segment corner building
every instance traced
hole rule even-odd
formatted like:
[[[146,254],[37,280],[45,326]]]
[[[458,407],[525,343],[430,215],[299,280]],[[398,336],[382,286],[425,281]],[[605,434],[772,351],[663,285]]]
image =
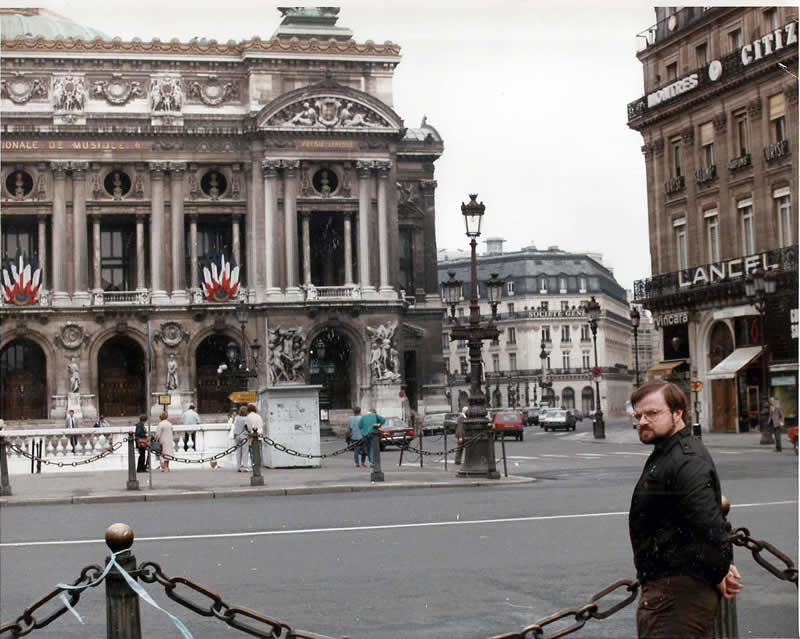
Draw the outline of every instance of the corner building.
[[[246,387],[218,371],[230,347],[258,339],[260,364],[250,390],[280,383],[321,383],[321,405],[335,422],[359,402],[398,415],[401,389],[419,411],[445,401],[441,343],[442,307],[438,289],[435,234],[434,163],[443,152],[443,141],[432,125],[409,128],[393,109],[392,78],[401,53],[396,44],[356,43],[350,30],[337,25],[338,8],[282,8],[283,19],[271,39],[221,43],[196,38],[187,43],[114,39],[39,9],[2,9],[2,214],[3,294],[0,349],[1,415],[5,420],[58,420],[78,401],[84,418],[130,416],[156,409],[155,395],[169,391],[178,407],[194,402],[205,416],[227,412],[229,393]],[[145,397],[145,366],[148,326],[152,335],[151,397]],[[370,365],[370,352],[380,338],[381,360]],[[249,312],[243,324],[235,314],[243,306]]]
[[[634,301],[651,311],[660,334],[660,361],[648,371],[650,377],[678,382],[688,394],[690,381],[704,382],[699,398],[703,427],[720,433],[746,430],[757,423],[762,390],[760,338],[767,341],[768,392],[780,400],[788,426],[797,424],[797,264],[798,18],[797,7],[656,7],[656,24],[639,35],[645,95],[628,105],[628,126],[642,134],[646,171],[652,276],[635,282]],[[744,290],[744,279],[759,266],[777,274],[778,292],[768,300],[765,327]]]

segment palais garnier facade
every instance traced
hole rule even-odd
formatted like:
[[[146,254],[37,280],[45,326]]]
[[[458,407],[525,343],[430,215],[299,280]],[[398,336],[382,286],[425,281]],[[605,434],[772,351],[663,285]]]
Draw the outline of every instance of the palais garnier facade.
[[[208,416],[227,412],[230,392],[287,383],[321,384],[320,404],[335,422],[359,404],[398,415],[404,395],[420,413],[445,402],[441,336],[443,309],[437,283],[434,162],[443,152],[443,140],[431,124],[408,128],[393,108],[393,73],[401,58],[396,44],[356,43],[350,30],[337,25],[338,8],[282,8],[280,24],[271,38],[224,43],[195,39],[187,43],[114,39],[41,9],[2,9],[2,293],[0,346],[1,414],[5,420],[60,420],[69,406],[79,405],[84,418],[130,416],[157,409],[156,395],[168,392]],[[230,375],[244,361],[251,377]],[[150,341],[150,397],[145,386]]]

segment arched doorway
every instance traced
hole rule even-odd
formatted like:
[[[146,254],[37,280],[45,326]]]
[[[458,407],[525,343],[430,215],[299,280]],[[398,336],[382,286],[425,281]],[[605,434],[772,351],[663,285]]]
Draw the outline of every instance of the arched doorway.
[[[542,389],[541,405],[549,407],[555,407],[556,403],[556,396],[554,391],[551,387],[547,387]]]
[[[567,409],[575,409],[575,395],[574,391],[571,387],[567,387],[563,389],[562,394],[561,407]]]
[[[132,339],[125,336],[118,336],[110,339],[102,345],[98,354],[97,365],[99,393],[99,413],[108,417],[119,416],[135,416],[146,412],[145,383],[145,359],[143,349]]]
[[[725,432],[736,429],[737,417],[740,421],[740,428],[747,430],[750,426],[748,416],[744,414],[740,416],[737,407],[737,387],[735,378],[729,379],[711,379],[712,425],[713,432]],[[718,321],[712,326],[709,337],[708,360],[710,370],[734,351],[734,342],[732,333],[728,325],[722,321]],[[746,409],[742,412],[746,413]]]
[[[584,415],[588,415],[594,410],[595,396],[593,389],[589,386],[585,386],[582,390],[581,396],[582,404],[582,412]]]
[[[213,334],[204,339],[198,346],[195,353],[196,371],[197,409],[199,413],[228,413],[231,403],[229,397],[231,393],[245,388],[238,388],[234,379],[220,375],[217,368],[226,361],[226,346],[233,340],[224,334]]]
[[[47,417],[46,367],[46,360],[43,350],[33,341],[26,339],[18,339],[9,343],[0,354],[0,389],[2,413],[0,417],[7,420],[41,419]]]
[[[353,351],[350,340],[347,336],[333,328],[327,327],[313,339],[309,351],[309,384],[321,384],[319,399],[321,409],[347,409],[353,406],[353,389],[357,386],[353,381]]]

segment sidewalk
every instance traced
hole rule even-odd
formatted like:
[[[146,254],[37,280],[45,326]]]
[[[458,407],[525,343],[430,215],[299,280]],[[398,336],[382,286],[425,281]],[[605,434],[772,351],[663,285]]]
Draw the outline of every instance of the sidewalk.
[[[702,441],[712,454],[715,448],[720,449],[749,449],[770,450],[774,451],[775,447],[774,441],[769,445],[760,445],[761,432],[754,431],[745,433],[702,433]],[[631,428],[620,430],[607,430],[605,439],[594,439],[590,423],[587,431],[578,433],[573,436],[576,440],[600,445],[607,444],[627,444],[641,446],[636,429]],[[792,445],[784,432],[782,438],[783,451],[793,454]]]
[[[383,482],[370,481],[372,469],[355,467],[351,453],[323,459],[321,468],[262,469],[264,486],[250,486],[251,473],[238,473],[230,456],[221,460],[221,467],[212,470],[209,464],[183,464],[172,462],[168,474],[154,469],[150,490],[148,473],[138,473],[139,490],[126,490],[128,475],[127,471],[27,473],[10,475],[12,496],[0,497],[0,507],[25,505],[104,503],[185,499],[202,499],[250,496],[274,496],[440,487],[490,486],[532,483],[535,479],[524,477],[502,477],[498,480],[456,477],[459,467],[449,463],[445,472],[440,456],[424,458],[424,468],[420,468],[416,454],[405,454],[403,467],[398,467],[399,453],[392,450],[382,453]],[[341,448],[342,440],[322,440],[322,453]]]

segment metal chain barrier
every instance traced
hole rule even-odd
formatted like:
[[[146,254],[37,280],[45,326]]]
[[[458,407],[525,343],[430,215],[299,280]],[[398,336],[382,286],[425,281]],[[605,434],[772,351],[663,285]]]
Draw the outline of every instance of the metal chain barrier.
[[[48,625],[77,604],[83,591],[91,585],[97,586],[99,584],[93,582],[102,574],[103,570],[99,565],[89,565],[82,570],[77,580],[71,585],[81,587],[73,589],[57,588],[52,591],[30,606],[13,622],[0,626],[0,636],[21,637]],[[48,602],[63,593],[68,598],[69,604],[59,607],[56,611],[41,619],[37,619],[34,615],[36,611]]]
[[[198,459],[192,459],[177,457],[166,453],[155,451],[157,450],[151,448],[151,453],[156,456],[168,461],[171,461],[190,464],[202,464],[206,462],[215,461],[224,457],[249,443],[249,439],[245,439],[225,450],[212,456]]]
[[[59,468],[67,466],[75,467],[91,463],[110,455],[127,443],[131,439],[135,439],[131,436],[127,436],[115,444],[109,449],[92,457],[83,460],[68,462],[55,461],[29,453],[17,446],[9,442],[7,444],[10,449],[27,458],[42,463],[59,467]]]
[[[144,562],[138,567],[139,577],[144,583],[157,583],[164,587],[166,595],[175,602],[200,615],[207,617],[215,617],[233,628],[257,637],[269,639],[333,639],[326,636],[294,629],[285,623],[242,607],[228,605],[220,595],[185,577],[168,577],[157,562]],[[204,598],[202,603],[188,598],[175,591],[180,584]]]
[[[737,546],[746,548],[751,551],[754,560],[760,565],[772,574],[779,579],[789,581],[798,587],[798,571],[793,562],[787,555],[768,542],[761,540],[756,540],[751,537],[748,529],[743,526],[734,530],[730,538],[731,543]],[[765,550],[784,563],[787,567],[782,569],[771,563],[760,554]]]

